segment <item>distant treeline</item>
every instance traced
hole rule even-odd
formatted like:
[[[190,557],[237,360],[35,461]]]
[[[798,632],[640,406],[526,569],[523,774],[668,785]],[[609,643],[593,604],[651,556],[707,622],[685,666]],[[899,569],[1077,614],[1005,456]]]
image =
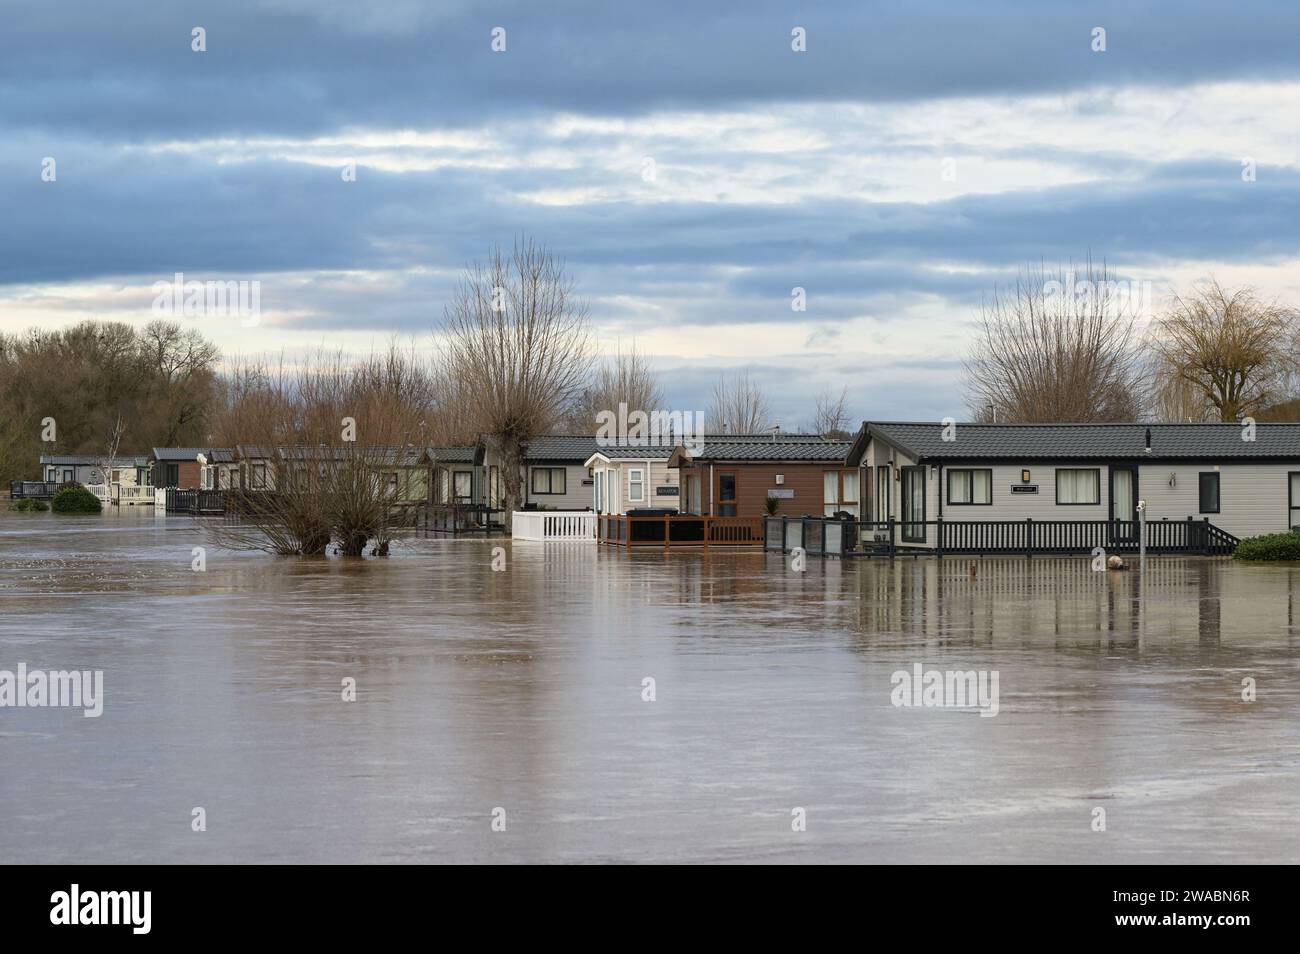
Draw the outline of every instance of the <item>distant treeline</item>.
[[[219,402],[221,386],[216,367],[219,350],[196,331],[172,322],[156,321],[138,329],[126,323],[87,321],[56,331],[32,329],[20,334],[0,335],[0,480],[31,478],[37,475],[39,454],[46,453],[103,455],[113,443],[115,431],[122,430],[117,445],[120,453],[144,451],[154,446],[185,446],[205,443]]]

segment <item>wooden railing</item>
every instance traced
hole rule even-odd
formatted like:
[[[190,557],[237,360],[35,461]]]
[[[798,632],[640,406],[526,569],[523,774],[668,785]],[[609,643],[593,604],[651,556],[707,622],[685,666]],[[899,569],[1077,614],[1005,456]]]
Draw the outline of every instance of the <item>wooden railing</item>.
[[[598,540],[602,543],[631,547],[636,546],[749,546],[758,547],[763,545],[763,525],[761,517],[718,517],[684,514],[659,514],[639,515],[634,513],[625,515],[603,514],[598,517]]]
[[[84,487],[100,500],[101,504],[111,504],[113,501],[113,489],[110,485],[102,484],[85,484]]]
[[[850,521],[813,517],[769,517],[764,520],[764,548],[787,553],[797,547],[812,555],[873,554],[894,555],[901,552],[924,552],[961,554],[1002,553],[1044,554],[1087,553],[1100,548],[1108,553],[1132,553],[1140,550],[1138,521],[996,520]],[[1147,552],[1213,555],[1231,555],[1239,540],[1206,520],[1185,519],[1145,521],[1145,548]]]
[[[114,485],[115,502],[121,505],[149,505],[155,502],[154,487],[143,485],[119,485]]]
[[[514,539],[544,542],[593,542],[596,537],[596,514],[589,511],[514,511],[511,520],[512,535]]]

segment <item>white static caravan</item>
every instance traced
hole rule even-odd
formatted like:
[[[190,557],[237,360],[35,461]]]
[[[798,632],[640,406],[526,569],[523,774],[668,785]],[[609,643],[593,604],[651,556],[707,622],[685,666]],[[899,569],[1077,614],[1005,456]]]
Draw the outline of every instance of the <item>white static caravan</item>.
[[[1146,501],[1146,522],[1204,520],[1237,537],[1284,531],[1300,524],[1300,424],[1256,424],[1253,429],[1234,423],[1174,424],[969,424],[865,422],[850,451],[847,464],[860,467],[869,519],[883,523],[892,518],[900,524],[899,547],[935,547],[935,521],[1116,521],[1126,524],[1137,520],[1137,502]]]
[[[521,508],[528,510],[582,511],[593,509],[594,503],[594,480],[585,461],[598,449],[595,435],[542,435],[525,442],[521,466]],[[489,443],[484,448],[482,459],[488,487],[500,487],[500,451]],[[493,492],[491,496],[500,497],[500,492]]]
[[[42,480],[51,483],[62,483],[75,482],[85,485],[112,484],[122,486],[145,486],[149,485],[148,458],[144,456],[127,455],[115,458],[109,467],[105,468],[105,458],[92,455],[41,455],[40,460]]]
[[[619,447],[603,447],[584,462],[592,471],[595,483],[594,503],[597,513],[623,515],[635,510],[670,509],[685,512],[699,512],[690,509],[680,495],[678,471],[667,466],[675,448],[671,446]]]

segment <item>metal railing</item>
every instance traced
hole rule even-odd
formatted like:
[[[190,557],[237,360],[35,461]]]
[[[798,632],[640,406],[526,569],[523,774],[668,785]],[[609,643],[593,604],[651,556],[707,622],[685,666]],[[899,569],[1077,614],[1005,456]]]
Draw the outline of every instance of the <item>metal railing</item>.
[[[174,487],[158,488],[159,497],[167,513],[180,513],[193,515],[212,514],[224,514],[226,510],[226,491],[220,490],[179,489]]]
[[[36,498],[52,498],[60,485],[58,481],[19,481],[9,481],[9,491],[11,499]]]
[[[476,503],[429,503],[416,505],[415,525],[424,531],[455,534],[466,533],[503,533],[505,529],[505,509]]]
[[[1230,556],[1239,539],[1204,519],[1137,521],[996,520],[860,521],[810,517],[765,517],[763,530],[765,550],[788,552],[797,547],[812,555],[896,555],[900,553],[970,554],[997,553],[1048,554],[1089,553],[1099,548],[1109,553],[1137,552],[1140,548],[1139,531],[1144,526],[1146,552]]]

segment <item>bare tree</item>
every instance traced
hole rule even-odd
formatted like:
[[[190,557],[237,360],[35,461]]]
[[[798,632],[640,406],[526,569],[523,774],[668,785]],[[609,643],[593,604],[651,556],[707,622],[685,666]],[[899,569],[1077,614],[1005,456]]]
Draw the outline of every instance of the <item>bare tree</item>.
[[[839,439],[847,439],[852,436],[849,431],[850,419],[847,408],[848,400],[848,389],[844,386],[836,396],[828,386],[817,396],[813,419],[807,426],[809,433],[819,434],[824,437]]]
[[[1182,395],[1195,418],[1234,421],[1259,412],[1288,396],[1286,388],[1296,367],[1297,318],[1294,312],[1275,303],[1262,301],[1253,289],[1226,290],[1214,280],[1184,297],[1177,297],[1155,326],[1151,341],[1155,355],[1156,376],[1164,392]]]
[[[981,308],[979,331],[965,363],[965,385],[971,410],[977,419],[1012,423],[1126,421],[1141,418],[1147,398],[1139,353],[1136,318],[1109,277],[1105,265],[1096,266],[1088,259],[1081,273],[1061,267],[1051,274],[1040,266],[1025,268],[1010,289],[997,289]]]
[[[633,345],[626,353],[619,346],[613,355],[598,363],[591,382],[578,397],[570,420],[571,428],[581,433],[590,433],[597,428],[597,414],[603,411],[617,412],[620,403],[626,404],[629,411],[640,410],[648,414],[663,407],[664,399],[658,378],[648,361]]]
[[[228,507],[239,520],[213,530],[221,544],[235,549],[259,549],[281,554],[320,555],[334,544],[344,556],[360,556],[368,544],[377,555],[386,554],[391,540],[409,528],[414,514],[410,504],[428,497],[427,474],[418,463],[424,452],[424,433],[433,406],[434,378],[412,349],[403,349],[394,342],[383,352],[354,360],[341,352],[310,355],[296,365],[243,362],[227,384],[231,389],[223,431],[249,447],[263,476],[229,492]]]
[[[544,433],[565,417],[580,394],[591,363],[593,347],[586,304],[576,299],[574,283],[548,249],[529,239],[521,239],[508,257],[496,248],[485,263],[469,267],[446,311],[445,377],[473,391],[471,414],[478,432],[493,443],[499,452],[507,523],[521,500],[521,467],[525,442]]]
[[[112,499],[112,471],[117,461],[122,440],[126,430],[126,425],[121,413],[117,413],[111,421],[106,435],[104,455],[98,459],[105,491]]]
[[[747,369],[742,369],[729,376],[723,373],[713,387],[711,403],[707,421],[708,431],[730,434],[753,434],[765,431],[771,426],[771,413],[767,399]]]

